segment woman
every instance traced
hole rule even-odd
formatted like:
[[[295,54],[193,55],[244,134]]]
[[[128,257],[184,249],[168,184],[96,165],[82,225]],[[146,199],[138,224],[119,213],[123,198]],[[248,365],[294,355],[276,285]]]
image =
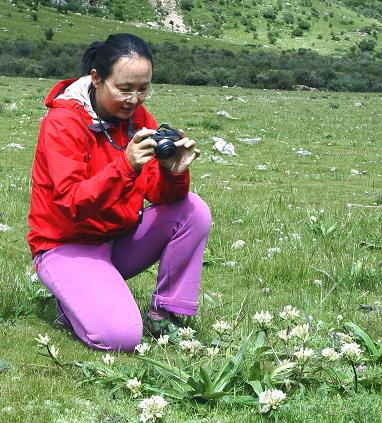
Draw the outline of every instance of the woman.
[[[142,103],[151,96],[152,55],[148,46],[142,39],[129,34],[112,35],[104,42],[93,43],[84,53],[81,66],[84,77],[59,82],[46,97],[45,104],[50,110],[41,123],[32,174],[31,210],[29,216],[30,231],[28,238],[38,276],[57,299],[60,320],[70,326],[81,340],[91,347],[108,350],[132,351],[141,340],[143,326],[140,312],[125,281],[146,269],[159,260],[159,270],[150,308],[145,317],[145,328],[155,336],[174,333],[177,328],[174,314],[191,316],[196,314],[203,253],[211,224],[209,209],[202,199],[189,192],[189,166],[199,154],[194,141],[181,134],[182,138],[175,142],[176,150],[174,157],[163,160],[155,158],[156,142],[148,136],[155,134],[158,125]],[[143,199],[153,204],[143,210]]]

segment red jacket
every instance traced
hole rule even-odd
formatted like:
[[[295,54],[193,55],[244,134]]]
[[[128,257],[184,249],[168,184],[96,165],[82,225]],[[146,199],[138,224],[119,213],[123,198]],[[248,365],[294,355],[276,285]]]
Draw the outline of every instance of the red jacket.
[[[75,100],[55,99],[59,94],[76,80],[66,80],[57,84],[46,97],[45,104],[50,109],[41,124],[32,172],[32,182],[31,205],[29,217],[30,232],[27,237],[33,257],[39,250],[47,250],[68,243],[100,244],[113,237],[127,232],[137,224],[139,211],[145,198],[152,203],[163,204],[178,200],[185,196],[189,188],[189,173],[175,174],[164,170],[155,158],[145,165],[139,173],[134,170],[126,158],[124,151],[118,151],[108,142],[103,132],[96,132],[89,127],[93,122],[91,117],[82,104]],[[157,125],[151,114],[141,105],[135,111],[133,117],[134,131],[144,127],[155,129]],[[127,122],[121,122],[119,126],[108,129],[113,140],[120,145],[125,145],[128,139],[127,130]]]

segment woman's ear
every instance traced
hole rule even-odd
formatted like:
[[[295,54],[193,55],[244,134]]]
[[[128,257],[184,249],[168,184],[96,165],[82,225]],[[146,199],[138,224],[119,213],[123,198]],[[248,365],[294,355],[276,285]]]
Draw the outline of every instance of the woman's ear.
[[[91,79],[92,83],[95,88],[99,87],[101,83],[101,79],[99,75],[98,74],[96,69],[92,69],[91,72]]]

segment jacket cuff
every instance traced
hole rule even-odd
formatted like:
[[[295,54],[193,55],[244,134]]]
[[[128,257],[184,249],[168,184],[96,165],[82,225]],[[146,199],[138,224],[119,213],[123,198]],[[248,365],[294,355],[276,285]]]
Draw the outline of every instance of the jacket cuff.
[[[122,174],[130,178],[135,179],[138,175],[139,177],[140,172],[138,172],[134,169],[129,161],[126,156],[124,152],[123,152],[117,160],[117,165]]]
[[[188,181],[190,176],[189,175],[189,170],[188,168],[185,172],[179,173],[170,171],[166,169],[161,166],[159,166],[160,171],[162,175],[163,176],[167,179],[175,180],[177,181],[181,181],[183,180]]]

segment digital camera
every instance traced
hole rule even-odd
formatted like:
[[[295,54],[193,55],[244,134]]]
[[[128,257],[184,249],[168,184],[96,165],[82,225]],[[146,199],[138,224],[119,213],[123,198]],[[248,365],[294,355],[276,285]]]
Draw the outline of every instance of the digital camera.
[[[175,129],[170,127],[167,123],[162,123],[157,130],[155,134],[148,136],[152,139],[156,141],[157,145],[155,149],[155,154],[158,159],[167,159],[171,157],[175,154],[176,148],[174,142],[179,140],[181,137],[179,131]]]

